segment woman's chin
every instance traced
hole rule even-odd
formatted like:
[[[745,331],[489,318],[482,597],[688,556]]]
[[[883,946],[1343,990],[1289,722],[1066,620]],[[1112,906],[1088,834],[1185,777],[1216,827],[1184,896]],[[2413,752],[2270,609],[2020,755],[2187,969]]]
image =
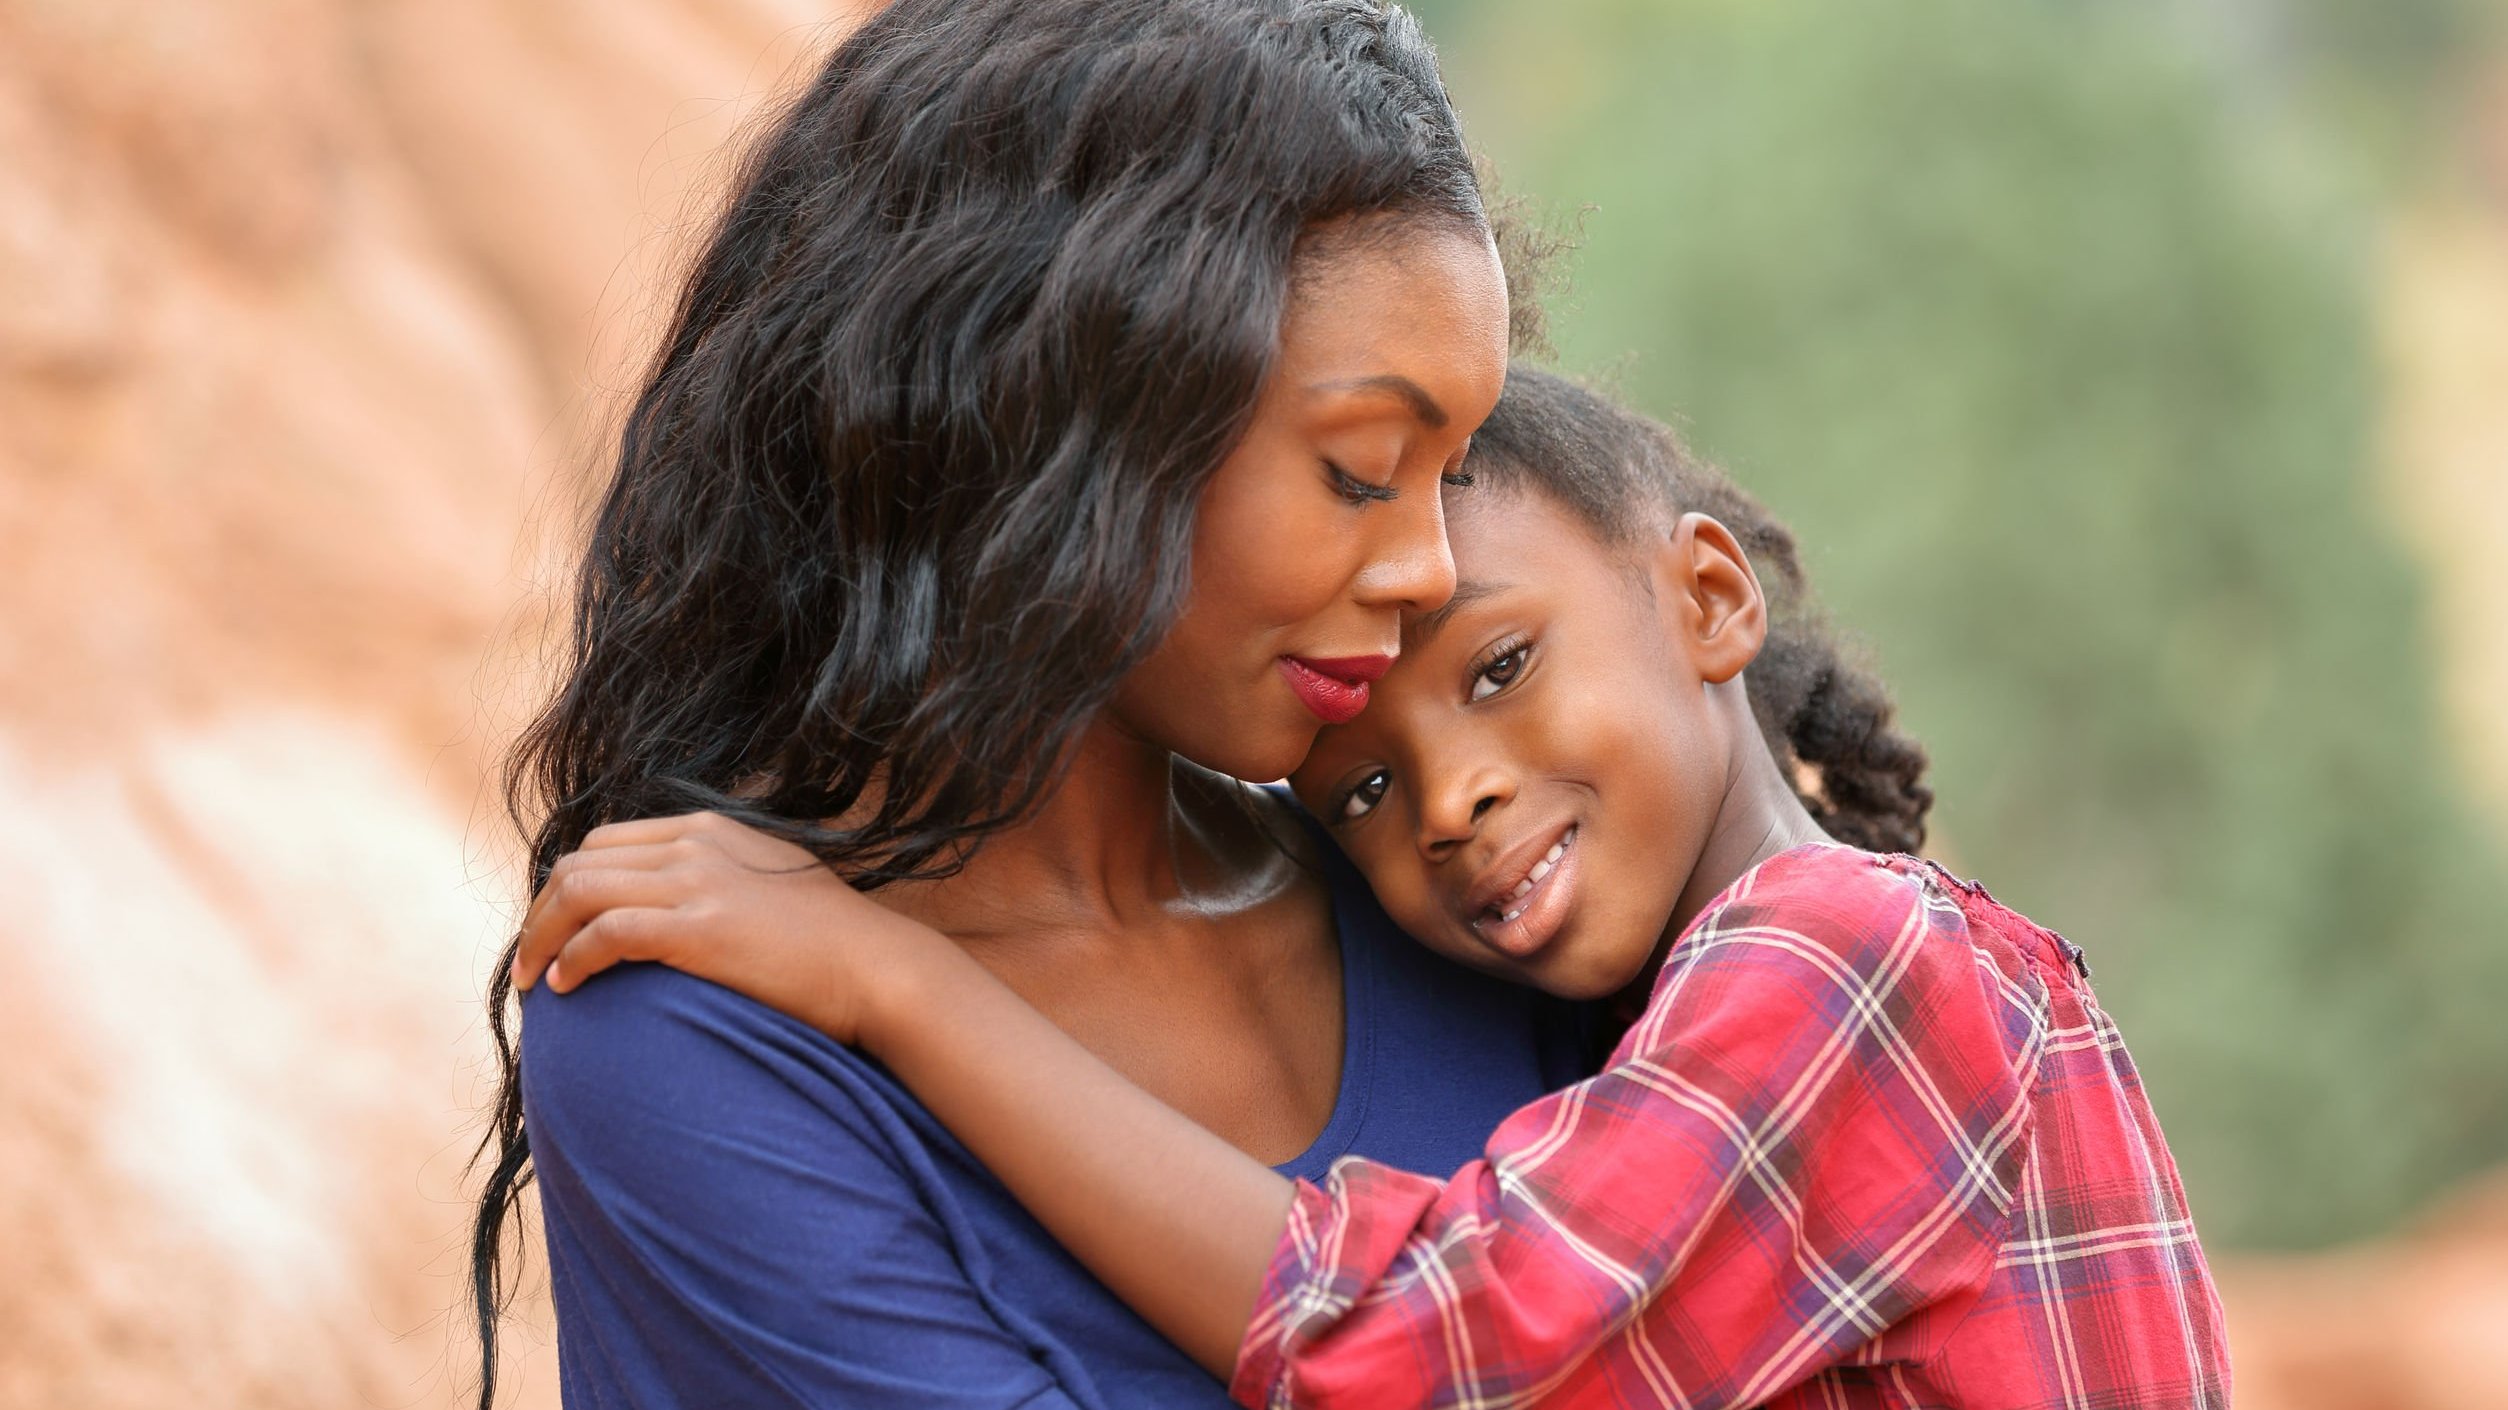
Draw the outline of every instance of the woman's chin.
[[[1246,722],[1249,727],[1221,741],[1174,751],[1200,767],[1250,783],[1262,784],[1285,780],[1303,762],[1321,726],[1309,718],[1299,725],[1284,727],[1273,721]]]

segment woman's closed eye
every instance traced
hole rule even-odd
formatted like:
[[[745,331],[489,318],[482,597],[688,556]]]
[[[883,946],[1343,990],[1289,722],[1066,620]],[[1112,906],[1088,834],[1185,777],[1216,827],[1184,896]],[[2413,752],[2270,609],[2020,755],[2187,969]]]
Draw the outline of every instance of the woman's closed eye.
[[[1521,639],[1511,639],[1500,644],[1482,657],[1480,663],[1473,667],[1469,680],[1468,699],[1475,702],[1493,697],[1520,679],[1528,665],[1534,643]]]
[[[1337,825],[1355,822],[1370,814],[1382,800],[1391,783],[1390,771],[1379,767],[1361,774],[1338,798],[1332,809],[1332,820]]]
[[[1393,500],[1399,498],[1399,492],[1390,486],[1378,484],[1359,478],[1330,460],[1323,462],[1336,493],[1351,504],[1360,505]]]

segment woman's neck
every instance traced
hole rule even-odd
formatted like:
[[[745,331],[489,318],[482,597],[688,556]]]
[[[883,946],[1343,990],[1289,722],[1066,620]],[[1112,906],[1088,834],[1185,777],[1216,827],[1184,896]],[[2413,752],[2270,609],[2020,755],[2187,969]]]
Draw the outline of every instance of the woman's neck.
[[[883,901],[967,942],[1054,943],[1061,937],[1083,936],[1118,943],[1128,936],[1145,939],[1178,919],[1219,917],[1272,900],[1301,875],[1255,817],[1228,795],[1243,786],[1206,773],[1101,718],[1075,744],[1058,779],[1034,816],[987,837],[954,877],[884,889]]]

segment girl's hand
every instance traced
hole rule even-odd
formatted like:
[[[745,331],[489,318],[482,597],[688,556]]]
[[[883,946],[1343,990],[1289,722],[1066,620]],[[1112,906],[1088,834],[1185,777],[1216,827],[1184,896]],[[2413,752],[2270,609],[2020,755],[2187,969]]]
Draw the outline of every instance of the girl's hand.
[[[516,990],[527,990],[542,976],[561,995],[623,960],[659,962],[723,985],[813,1025],[841,1042],[860,1043],[867,1018],[879,1008],[879,987],[936,944],[962,960],[954,944],[930,929],[893,913],[848,886],[806,850],[711,812],[606,825],[588,835],[582,847],[557,862],[526,916],[512,973]]]

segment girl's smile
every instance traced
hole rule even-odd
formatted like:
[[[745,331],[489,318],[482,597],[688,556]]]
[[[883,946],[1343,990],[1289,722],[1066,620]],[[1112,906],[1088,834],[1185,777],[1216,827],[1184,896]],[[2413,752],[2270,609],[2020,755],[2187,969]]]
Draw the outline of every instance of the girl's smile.
[[[1571,821],[1563,829],[1537,828],[1525,841],[1500,853],[1483,871],[1463,902],[1468,924],[1488,945],[1520,963],[1531,958],[1554,938],[1574,908],[1580,873],[1575,848],[1577,825]]]

